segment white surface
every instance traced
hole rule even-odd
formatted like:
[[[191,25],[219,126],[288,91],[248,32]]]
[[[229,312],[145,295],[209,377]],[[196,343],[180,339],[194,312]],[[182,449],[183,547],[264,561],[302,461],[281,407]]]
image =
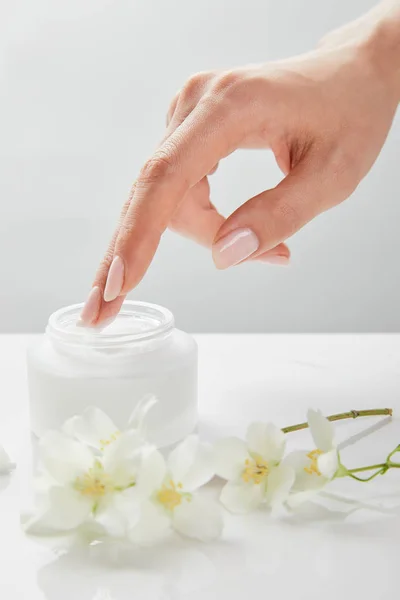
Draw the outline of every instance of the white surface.
[[[0,438],[18,464],[18,470],[8,479],[0,479],[0,596],[6,600],[132,600],[239,600],[256,597],[336,600],[340,598],[392,600],[399,595],[398,559],[400,547],[400,473],[390,473],[370,484],[341,481],[334,491],[364,502],[364,508],[347,514],[343,509],[348,505],[336,503],[334,512],[315,507],[288,521],[273,521],[267,513],[261,512],[245,517],[225,516],[225,530],[221,541],[208,545],[183,540],[155,549],[135,551],[103,546],[75,549],[69,553],[50,550],[46,544],[24,537],[19,527],[19,507],[24,505],[29,472],[26,386],[24,372],[24,350],[27,340],[24,336],[1,336],[0,341]],[[253,336],[198,336],[200,355],[201,432],[209,440],[232,431],[242,435],[252,419],[271,420],[282,426],[302,421],[308,406],[320,407],[325,413],[375,407],[393,407],[400,415],[400,336]],[[400,420],[395,419],[347,450],[342,455],[349,467],[382,460],[400,440]],[[373,418],[337,424],[337,433],[341,441],[383,421]],[[306,432],[289,437],[297,446],[309,439]],[[381,505],[381,512],[367,507]]]
[[[42,331],[48,315],[56,309],[84,299],[130,187],[142,164],[162,137],[168,104],[187,78],[196,71],[231,67],[285,57],[311,49],[327,31],[358,16],[378,0],[245,0],[168,0],[69,0],[65,2],[50,0],[0,0],[0,218],[1,294],[0,331]],[[350,201],[322,216],[292,240],[293,264],[289,270],[252,263],[223,273],[215,271],[209,252],[171,233],[165,236],[151,270],[133,296],[138,299],[158,302],[170,308],[179,318],[181,329],[192,331],[335,331],[400,331],[398,260],[400,248],[398,225],[400,217],[398,155],[400,128],[397,120],[377,164]],[[224,215],[255,194],[276,184],[281,175],[268,152],[237,152],[222,163],[212,182],[212,199]]]

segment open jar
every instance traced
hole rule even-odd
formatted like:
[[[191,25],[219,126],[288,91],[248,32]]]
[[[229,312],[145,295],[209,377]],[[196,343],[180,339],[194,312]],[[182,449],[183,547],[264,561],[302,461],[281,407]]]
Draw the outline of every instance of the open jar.
[[[51,315],[44,336],[28,350],[28,374],[30,405],[31,429],[39,437],[47,430],[61,427],[65,420],[84,411],[89,406],[97,406],[110,416],[117,426],[124,429],[134,408],[145,394],[154,394],[159,401],[149,412],[146,418],[146,430],[150,441],[160,447],[174,444],[191,432],[197,424],[197,345],[192,337],[174,327],[174,318],[170,311],[157,305],[133,301],[125,301],[120,312],[112,322],[101,328],[87,328],[79,325],[79,316],[82,309],[81,304],[63,308]]]

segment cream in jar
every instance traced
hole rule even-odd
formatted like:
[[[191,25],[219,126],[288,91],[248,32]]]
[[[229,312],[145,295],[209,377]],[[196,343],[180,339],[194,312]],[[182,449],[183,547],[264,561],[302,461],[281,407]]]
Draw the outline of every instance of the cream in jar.
[[[49,429],[58,428],[71,416],[82,413],[87,406],[97,406],[109,415],[119,428],[124,429],[135,406],[145,394],[154,394],[159,401],[148,414],[146,420],[148,439],[159,447],[174,444],[192,431],[197,424],[197,345],[192,337],[174,327],[173,313],[163,307],[141,302],[125,301],[119,314],[114,321],[102,328],[86,328],[79,325],[79,316],[83,305],[74,305],[60,310],[51,315],[44,336],[28,350],[28,372],[31,426],[32,431],[39,436]]]

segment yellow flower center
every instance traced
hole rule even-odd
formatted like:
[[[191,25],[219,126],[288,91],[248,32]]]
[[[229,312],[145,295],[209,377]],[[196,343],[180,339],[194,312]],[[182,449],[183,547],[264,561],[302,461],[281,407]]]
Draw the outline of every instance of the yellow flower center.
[[[311,475],[316,474],[317,476],[321,476],[321,473],[318,468],[318,457],[324,453],[320,449],[316,449],[307,454],[307,458],[309,458],[311,462],[309,466],[305,467],[304,466],[304,471],[309,474]]]
[[[96,461],[93,467],[88,470],[84,475],[77,477],[74,483],[74,489],[78,491],[83,495],[88,497],[97,498],[101,497],[114,490],[114,488],[110,477],[104,470],[102,464],[98,461]]]
[[[120,431],[117,431],[112,434],[111,435],[109,439],[102,439],[99,441],[100,445],[100,450],[102,451],[104,450],[106,446],[110,445],[112,442],[116,441],[118,437],[121,433]]]
[[[181,483],[175,484],[174,480],[170,480],[168,484],[164,484],[157,494],[157,500],[168,510],[173,510],[182,503],[183,499],[190,500],[190,494],[185,493],[181,491],[183,487]]]
[[[259,455],[253,455],[252,459],[245,459],[245,467],[242,473],[242,479],[247,483],[252,482],[256,484],[261,484],[267,476],[269,472],[269,467],[267,462]]]

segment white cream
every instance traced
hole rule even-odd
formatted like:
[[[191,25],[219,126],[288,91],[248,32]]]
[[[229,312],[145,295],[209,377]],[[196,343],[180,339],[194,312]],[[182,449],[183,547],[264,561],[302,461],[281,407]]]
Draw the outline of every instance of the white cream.
[[[82,305],[75,305],[59,310],[51,316],[45,334],[28,352],[28,371],[31,423],[31,430],[39,436],[49,429],[60,427],[67,418],[82,413],[86,407],[95,405],[107,413],[120,428],[125,428],[133,408],[145,394],[151,393],[157,396],[159,402],[149,413],[146,421],[150,441],[160,446],[166,446],[177,442],[193,430],[197,422],[197,346],[192,337],[174,327],[173,315],[168,310],[158,306],[145,303],[126,301],[115,320],[103,327],[97,328],[84,328],[78,323]]]

